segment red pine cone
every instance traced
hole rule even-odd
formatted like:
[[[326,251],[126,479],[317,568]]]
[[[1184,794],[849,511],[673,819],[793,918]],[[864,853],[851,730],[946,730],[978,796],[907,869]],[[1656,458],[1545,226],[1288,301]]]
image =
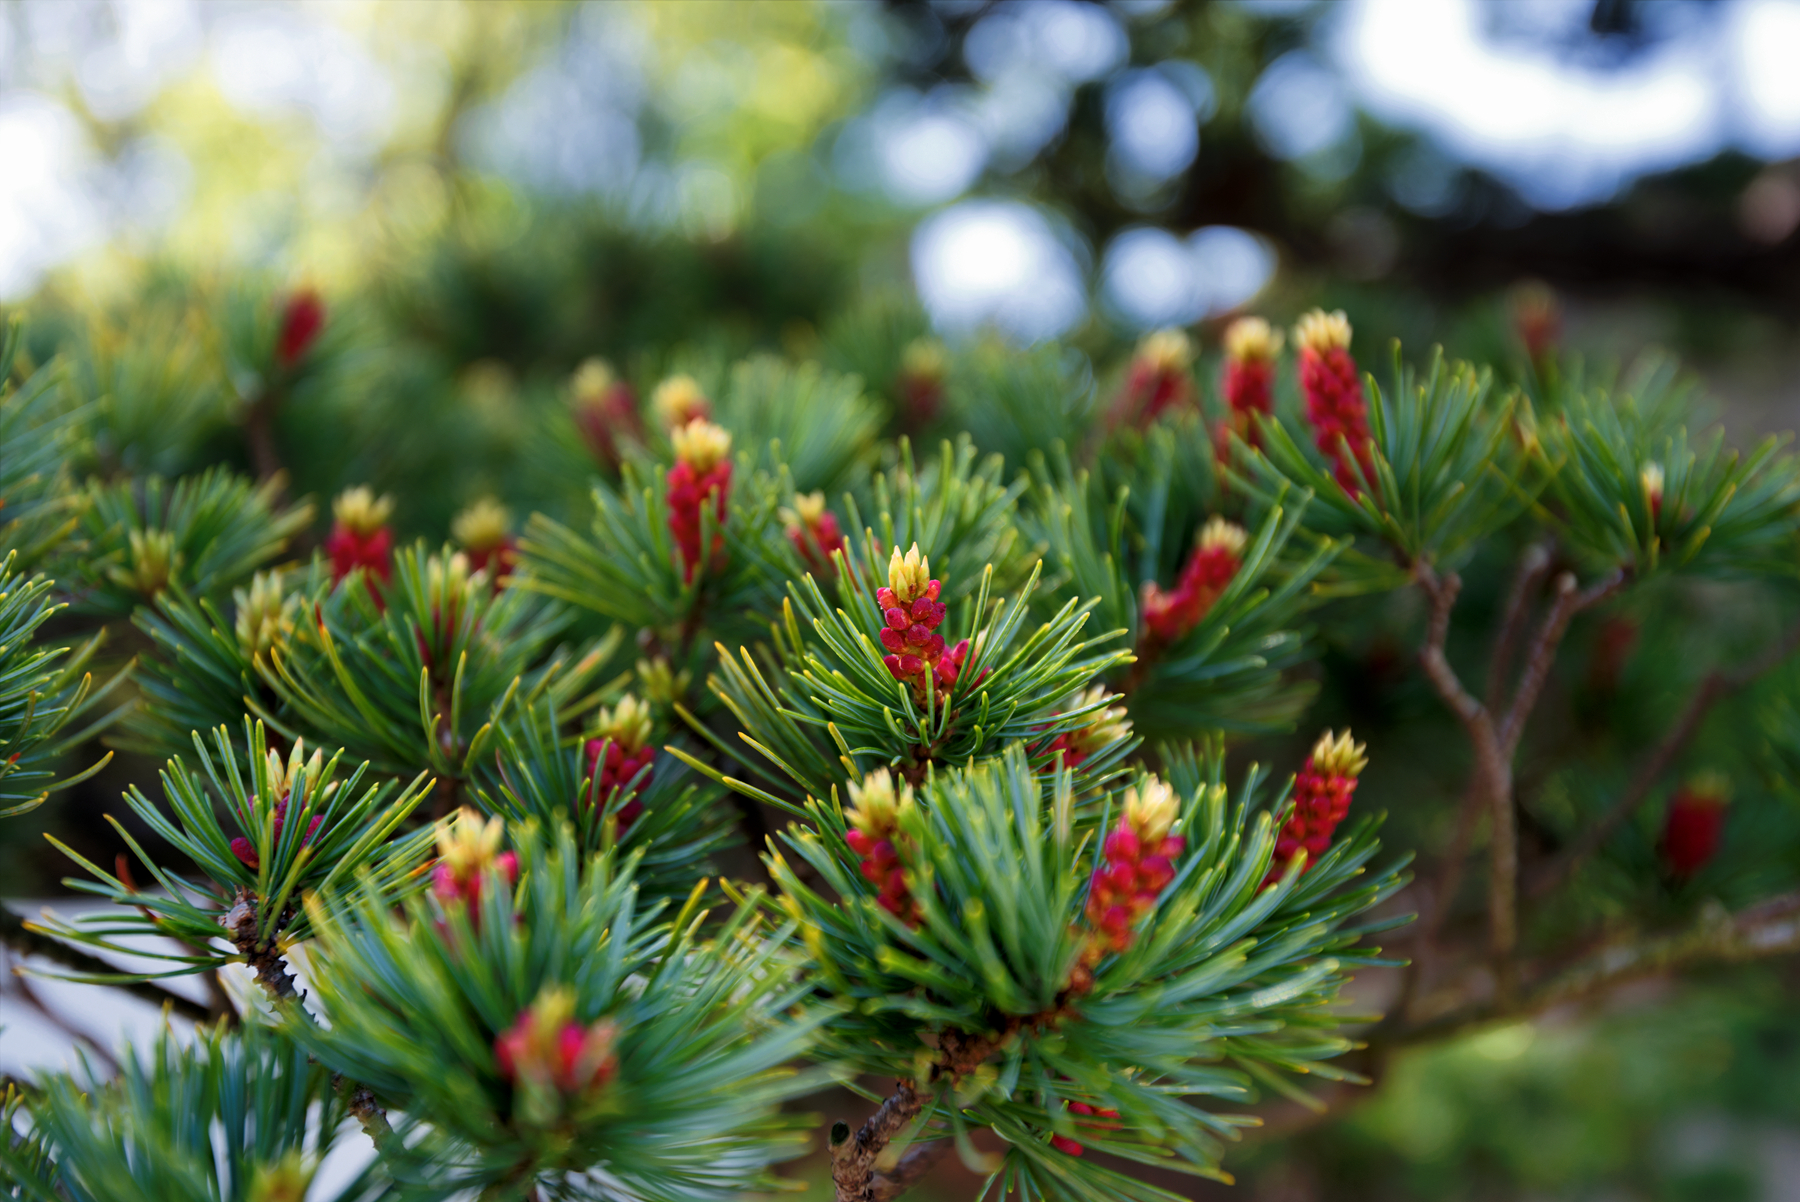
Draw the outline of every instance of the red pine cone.
[[[1671,876],[1683,880],[1690,878],[1714,858],[1720,844],[1729,803],[1729,786],[1722,778],[1702,774],[1694,778],[1677,790],[1669,803],[1660,844],[1661,857]]]
[[[1329,846],[1336,829],[1347,814],[1360,774],[1367,762],[1363,745],[1354,742],[1348,730],[1335,739],[1329,730],[1319,739],[1295,780],[1292,812],[1278,835],[1274,858],[1264,881],[1265,888],[1279,880],[1296,855],[1303,850],[1308,854],[1304,870],[1309,870]]]
[[[929,565],[915,544],[904,557],[896,546],[889,567],[890,586],[877,588],[876,598],[883,610],[884,627],[878,632],[881,643],[889,651],[883,661],[895,679],[912,683],[917,700],[924,702],[928,677],[936,697],[948,697],[956,685],[971,646],[966,639],[947,649],[944,638],[934,632],[946,616],[946,608],[939,600],[942,582],[929,578]]]
[[[809,568],[819,575],[826,575],[833,570],[833,555],[844,548],[845,540],[837,519],[825,506],[823,493],[796,496],[794,508],[782,510],[787,536]]]
[[[1068,1102],[1065,1107],[1069,1112],[1080,1116],[1116,1120],[1121,1116],[1116,1109],[1098,1108],[1084,1102]],[[1080,1157],[1084,1152],[1084,1145],[1070,1138],[1054,1133],[1049,1140],[1052,1146],[1068,1155]],[[1103,1131],[1117,1130],[1120,1124],[1116,1122],[1088,1122],[1077,1125]]]
[[[324,303],[316,290],[304,288],[291,293],[284,305],[275,350],[276,363],[283,370],[291,369],[303,359],[322,331],[326,314]]]
[[[859,870],[866,880],[878,887],[877,903],[909,925],[916,925],[920,916],[907,886],[901,852],[900,816],[915,804],[910,788],[902,783],[897,788],[890,772],[884,768],[869,773],[862,782],[849,785],[850,806],[845,812],[847,824],[845,842],[860,859]]]
[[[1199,624],[1241,567],[1241,552],[1248,538],[1244,529],[1215,516],[1203,528],[1175,586],[1166,592],[1153,582],[1145,582],[1141,598],[1142,642],[1147,645],[1165,645],[1175,642]]]
[[[240,836],[232,838],[229,845],[234,855],[249,868],[254,871],[260,867],[260,858],[253,843],[246,837]],[[274,804],[271,847],[278,845],[282,836],[288,804],[287,798],[282,798]],[[322,815],[315,815],[310,821],[302,838],[302,846],[309,845],[322,822]]]
[[[1227,329],[1223,338],[1225,357],[1220,388],[1228,407],[1217,446],[1222,460],[1230,445],[1226,434],[1233,433],[1254,447],[1261,447],[1261,434],[1256,415],[1272,413],[1275,358],[1281,348],[1282,336],[1261,317],[1246,317],[1235,320]]]
[[[1175,877],[1174,862],[1186,848],[1185,837],[1168,833],[1179,808],[1172,788],[1153,777],[1126,794],[1123,815],[1103,843],[1102,854],[1093,871],[1085,913],[1092,932],[1084,960],[1095,963],[1107,952],[1119,953],[1128,950],[1135,941],[1135,925],[1154,908],[1160,894]]]
[[[495,1037],[494,1054],[501,1075],[511,1081],[550,1087],[565,1095],[576,1095],[603,1087],[616,1075],[618,1064],[615,1048],[617,1027],[610,1019],[584,1025],[572,1019],[573,1002],[566,990],[556,989],[546,992],[532,1007],[519,1015],[512,1027]]]
[[[1195,392],[1191,369],[1193,353],[1188,337],[1181,330],[1167,329],[1148,334],[1140,343],[1128,368],[1126,378],[1114,406],[1114,420],[1144,426],[1171,409],[1193,406],[1195,402]]]
[[[611,796],[614,789],[631,786],[631,795],[617,811],[618,832],[622,835],[643,811],[643,803],[636,798],[649,784],[656,751],[652,738],[653,720],[649,705],[628,693],[614,707],[602,709],[598,715],[595,737],[586,741],[587,773],[597,781],[597,796],[603,801]],[[577,804],[585,804],[585,796]]]
[[[1312,426],[1316,447],[1334,462],[1336,482],[1354,497],[1362,491],[1356,468],[1372,479],[1367,400],[1350,351],[1351,328],[1342,311],[1329,314],[1316,310],[1303,317],[1294,334],[1299,351],[1299,375],[1307,422]]]
[[[621,833],[628,829],[643,810],[642,802],[635,797],[651,782],[648,770],[654,765],[655,747],[646,746],[628,752],[617,742],[608,743],[605,739],[589,739],[585,746],[588,774],[598,777],[597,795],[604,800],[614,789],[630,784],[641,770],[647,773],[631,791],[633,796],[620,807],[617,813],[618,826]],[[604,747],[604,764],[600,759]]]
[[[1542,372],[1560,343],[1561,327],[1561,310],[1557,296],[1547,285],[1534,281],[1522,285],[1514,291],[1511,306],[1514,330],[1536,369]]]
[[[732,464],[728,456],[731,435],[703,418],[697,418],[671,433],[677,460],[667,477],[668,524],[676,539],[678,556],[686,582],[691,582],[702,557],[703,511],[710,501],[716,527],[722,528],[726,520],[726,505],[732,477]],[[715,534],[711,551],[715,558],[722,553],[723,536]]]
[[[572,414],[577,427],[595,458],[610,468],[617,468],[622,460],[621,440],[642,444],[644,437],[644,428],[635,393],[628,382],[615,376],[610,366],[603,360],[596,358],[583,363],[571,381]]]
[[[946,356],[942,344],[932,339],[920,338],[908,345],[904,352],[896,386],[901,411],[909,428],[928,426],[936,417],[944,399],[947,373]]]
[[[392,567],[391,563],[392,533],[384,526],[366,534],[349,529],[340,522],[335,524],[325,542],[324,549],[332,561],[334,582],[340,582],[353,571],[359,568],[367,569],[371,575],[386,583],[391,577]]]

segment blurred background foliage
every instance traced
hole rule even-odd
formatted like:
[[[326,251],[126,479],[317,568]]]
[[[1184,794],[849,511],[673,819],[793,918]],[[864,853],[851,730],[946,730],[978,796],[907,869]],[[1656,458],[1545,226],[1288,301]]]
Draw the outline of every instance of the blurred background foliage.
[[[1125,351],[1147,329],[1194,324],[1209,355],[1221,319],[1249,307],[1283,321],[1315,303],[1351,311],[1365,368],[1398,336],[1416,359],[1434,342],[1520,381],[1532,371],[1518,322],[1520,284],[1548,284],[1561,340],[1601,372],[1656,342],[1679,354],[1739,441],[1795,424],[1800,268],[1799,6],[1779,0],[1483,0],[1299,2],[571,3],[7,0],[0,26],[0,303],[29,313],[28,359],[73,351],[98,474],[254,465],[247,416],[272,386],[287,390],[275,421],[292,494],[322,500],[357,482],[394,494],[399,536],[444,538],[454,512],[483,495],[566,519],[581,509],[589,471],[569,418],[568,378],[599,354],[644,395],[675,368],[722,383],[731,361],[756,351],[811,358],[862,375],[894,432],[918,433],[899,389],[906,346],[930,329],[953,341],[1038,343],[1032,363],[1067,414],[1112,395]],[[1594,1013],[1566,1013],[1399,1056],[1384,1086],[1336,1124],[1258,1136],[1232,1196],[1262,1199],[1800,1198],[1800,1026],[1791,964],[1631,994]],[[1407,597],[1343,604],[1327,628],[1317,727],[1351,720],[1376,750],[1367,793],[1392,800],[1396,843],[1442,845],[1457,785],[1442,753],[1449,722],[1408,664],[1420,618]],[[1687,592],[1645,600],[1629,630],[1576,635],[1587,683],[1562,699],[1564,741],[1605,740],[1661,726],[1716,649],[1737,646],[1731,595]],[[11,893],[56,889],[37,829],[100,850],[99,814],[146,765],[123,755],[75,795],[4,830]],[[1709,724],[1694,756],[1728,764],[1784,805],[1770,827],[1727,836],[1800,849],[1800,806],[1776,731],[1729,720]],[[281,305],[304,288],[322,296],[327,319],[312,369],[283,383],[247,372]],[[963,360],[935,433],[970,428],[1019,465],[1027,445],[978,355]],[[1651,895],[1609,882],[1603,866],[1581,903],[1605,918],[1757,897],[1757,884],[1719,876]],[[1554,833],[1614,783],[1558,776],[1528,786],[1528,820]],[[1791,670],[1761,682],[1743,712],[1762,712],[1800,684]],[[1502,592],[1502,563],[1470,564],[1470,604]],[[1634,853],[1651,857],[1655,820],[1646,818]],[[1682,641],[1683,657],[1632,654]]]

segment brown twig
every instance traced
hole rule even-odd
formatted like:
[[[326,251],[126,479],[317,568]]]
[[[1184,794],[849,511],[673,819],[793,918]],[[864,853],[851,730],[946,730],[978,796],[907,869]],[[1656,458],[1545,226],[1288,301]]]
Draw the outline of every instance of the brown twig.
[[[1579,590],[1573,573],[1564,573],[1556,580],[1556,596],[1534,642],[1511,703],[1507,708],[1499,730],[1503,750],[1509,759],[1516,751],[1526,723],[1535,706],[1569,624],[1575,615],[1609,598],[1622,588],[1627,578],[1623,569],[1616,570],[1585,590]]]
[[[295,980],[289,971],[276,940],[265,942],[260,939],[258,928],[258,898],[247,889],[239,887],[234,904],[221,921],[228,936],[254,972],[257,980],[277,1003],[299,996]]]
[[[1445,655],[1449,620],[1462,584],[1455,572],[1439,578],[1428,562],[1415,564],[1415,579],[1432,603],[1426,638],[1420,654],[1423,669],[1446,704],[1466,726],[1476,761],[1460,827],[1471,833],[1482,800],[1486,802],[1491,822],[1488,902],[1491,957],[1501,999],[1507,998],[1514,989],[1516,968],[1513,957],[1517,942],[1518,848],[1512,765],[1523,731],[1541,693],[1570,622],[1576,614],[1614,595],[1627,579],[1622,568],[1583,591],[1569,572],[1558,577],[1555,597],[1534,638],[1518,683],[1503,713],[1477,699],[1465,688]],[[1532,566],[1529,562],[1522,567],[1493,658],[1499,677],[1510,658],[1511,650],[1502,651],[1523,624]],[[1460,866],[1445,873],[1451,886],[1460,885]],[[1490,678],[1488,695],[1495,698],[1505,692]],[[1447,894],[1434,899],[1439,908],[1449,905]]]
[[[993,1039],[950,1030],[940,1037],[941,1058],[933,1067],[925,1090],[912,1080],[898,1080],[895,1090],[854,1134],[846,1123],[835,1123],[830,1133],[829,1148],[836,1202],[886,1202],[913,1183],[929,1166],[920,1147],[913,1150],[921,1155],[910,1167],[911,1153],[887,1174],[876,1174],[875,1162],[891,1141],[923,1112],[936,1095],[930,1087],[942,1081],[953,1088],[957,1081],[985,1061],[999,1044]],[[1055,1012],[1040,1021],[1055,1022]],[[1012,1030],[1026,1023],[1012,1023]],[[902,1182],[903,1171],[911,1177]]]
[[[876,1175],[873,1192],[876,1202],[890,1202],[919,1182],[950,1150],[951,1141],[940,1139],[916,1144],[904,1155],[893,1169]]]
[[[1552,563],[1550,547],[1542,542],[1532,544],[1521,558],[1507,601],[1500,629],[1491,652],[1484,702],[1490,712],[1500,709],[1513,652],[1530,610],[1530,601]]]
[[[378,1103],[373,1093],[368,1087],[348,1080],[340,1074],[334,1074],[332,1081],[333,1088],[343,1099],[351,1115],[356,1118],[364,1131],[371,1138],[378,1155],[385,1156],[389,1151],[394,1135],[384,1110]]]
[[[1768,672],[1800,650],[1800,625],[1796,625],[1762,656],[1732,672],[1712,671],[1702,682],[1678,718],[1646,758],[1612,807],[1533,878],[1529,894],[1533,898],[1544,896],[1571,875],[1617,831],[1647,799],[1653,787],[1693,739],[1714,704]]]
[[[30,984],[26,975],[15,967],[12,972],[12,984],[23,1000],[49,1023],[75,1041],[86,1044],[113,1074],[117,1074],[120,1066],[115,1056],[86,1032],[76,1027],[65,1018],[51,1009]]]
[[[283,391],[278,388],[268,388],[260,392],[246,407],[244,417],[245,435],[253,466],[260,481],[285,480],[285,471],[275,444],[274,423],[283,399]],[[286,487],[278,482],[276,492],[277,500]]]
[[[1733,963],[1800,952],[1800,895],[1799,891],[1774,897],[1733,915],[1714,907],[1689,929],[1632,943],[1609,945],[1539,983],[1513,1002],[1485,1002],[1455,1010],[1430,1021],[1385,1032],[1378,1028],[1369,1038],[1395,1047],[1430,1042],[1475,1026],[1515,1020],[1559,1005],[1594,997],[1627,982],[1709,963]]]
[[[1510,758],[1504,754],[1491,712],[1465,688],[1445,655],[1450,616],[1461,588],[1461,579],[1455,572],[1440,578],[1426,561],[1415,564],[1415,578],[1432,603],[1425,642],[1419,654],[1423,669],[1445,703],[1462,722],[1470,738],[1475,758],[1470,790],[1488,806],[1491,818],[1489,901],[1490,952],[1503,993],[1510,989],[1512,976],[1511,959],[1516,942],[1516,835],[1512,801]]]

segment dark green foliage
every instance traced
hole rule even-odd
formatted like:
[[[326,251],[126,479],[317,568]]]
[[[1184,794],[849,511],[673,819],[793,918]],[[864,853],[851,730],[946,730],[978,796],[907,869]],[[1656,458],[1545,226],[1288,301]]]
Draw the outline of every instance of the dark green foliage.
[[[0,549],[16,557],[14,569],[28,571],[75,526],[68,470],[81,445],[78,421],[84,415],[68,406],[61,366],[43,365],[19,380],[23,322],[13,315],[0,335]]]
[[[224,469],[211,469],[171,483],[158,476],[109,484],[91,481],[80,499],[81,529],[85,542],[79,568],[69,582],[83,608],[109,616],[126,616],[137,606],[152,600],[169,583],[178,583],[195,596],[218,596],[248,581],[253,572],[282,553],[293,536],[313,520],[310,504],[286,509],[278,504],[279,487],[272,482],[257,485]]]
[[[466,558],[447,547],[434,555],[422,543],[397,552],[392,580],[382,585],[358,574],[331,591],[316,571],[301,595],[301,612],[313,614],[256,661],[256,671],[284,708],[258,714],[290,737],[309,736],[368,758],[377,770],[398,777],[428,770],[446,779],[465,779],[488,746],[495,718],[515,693],[530,703],[549,696],[566,716],[580,716],[599,699],[588,693],[616,640],[597,642],[578,651],[555,646],[568,624],[563,610],[516,588],[495,589],[487,573],[470,572]]]
[[[625,783],[603,793],[590,770],[585,738],[556,736],[565,726],[551,702],[542,702],[543,712],[530,713],[523,699],[515,697],[510,712],[500,716],[493,740],[492,764],[482,769],[472,795],[483,811],[516,821],[535,820],[545,830],[569,823],[578,848],[587,855],[619,847],[624,855],[638,855],[632,882],[646,899],[680,899],[691,891],[694,881],[712,872],[714,858],[733,843],[736,833],[729,808],[720,804],[722,789],[691,776],[685,764],[671,756],[657,757],[648,780],[635,792]],[[619,810],[635,798],[643,810],[620,834]],[[603,762],[607,741],[599,740],[597,758]]]

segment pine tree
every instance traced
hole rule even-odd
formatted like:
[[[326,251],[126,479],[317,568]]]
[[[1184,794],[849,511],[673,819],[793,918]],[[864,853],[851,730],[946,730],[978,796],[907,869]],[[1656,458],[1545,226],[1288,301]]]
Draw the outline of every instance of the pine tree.
[[[128,986],[206,1022],[199,1036],[130,1050],[112,1078],[92,1061],[14,1087],[0,1165],[16,1198],[298,1198],[333,1148],[374,1148],[342,1198],[722,1198],[760,1187],[806,1146],[806,1123],[784,1104],[839,1081],[870,1101],[824,1131],[839,1200],[891,1199],[950,1153],[1019,1198],[1176,1199],[1133,1165],[1218,1178],[1258,1096],[1302,1101],[1368,1081],[1391,1049],[1598,992],[1639,974],[1800,949],[1782,840],[1735,835],[1770,797],[1751,781],[1683,785],[1661,821],[1648,809],[1708,714],[1800,646],[1799,628],[1750,659],[1706,668],[1650,751],[1569,768],[1591,786],[1544,846],[1521,838],[1521,750],[1573,631],[1701,579],[1746,591],[1765,626],[1794,580],[1800,473],[1775,442],[1742,457],[1684,428],[1695,405],[1666,368],[1609,381],[1540,346],[1505,386],[1490,368],[1394,353],[1387,385],[1358,372],[1346,315],[1309,313],[1286,341],[1265,323],[1234,326],[1218,359],[1165,330],[1101,373],[1075,349],[933,342],[915,312],[885,302],[846,315],[826,336],[827,365],[762,356],[628,380],[591,361],[549,390],[517,462],[538,498],[593,482],[585,507],[547,505],[518,531],[484,490],[441,541],[399,538],[408,499],[349,481],[326,506],[292,498],[289,480],[326,477],[281,431],[321,416],[351,354],[338,314],[319,294],[238,291],[221,303],[205,395],[232,399],[252,477],[226,465],[167,476],[195,403],[81,347],[31,370],[10,326],[0,407],[7,559],[0,585],[0,786],[13,813],[72,783],[56,767],[94,731],[167,767],[129,792],[111,869],[59,842],[108,911],[6,931],[72,980]],[[1382,746],[1312,719],[1331,623],[1375,597],[1412,616],[1422,676],[1466,734],[1467,790],[1427,888],[1382,846]],[[1512,554],[1485,679],[1460,668],[1463,579]],[[208,1013],[155,982],[246,965],[258,993]],[[1344,1010],[1352,969],[1404,966],[1406,990],[1382,1019]],[[1602,930],[1594,891],[1664,898],[1640,930]],[[84,674],[107,630],[130,632],[143,653],[101,687]],[[1297,730],[1310,750],[1270,767],[1242,761],[1246,740]],[[1756,865],[1754,895],[1702,905],[1721,861]],[[1791,709],[1762,705],[1771,756],[1800,749]],[[102,714],[102,697],[129,674],[136,707]],[[1463,887],[1472,848],[1486,836],[1479,903]],[[163,968],[128,972],[111,958],[151,947]],[[1400,926],[1401,958],[1366,942]]]

